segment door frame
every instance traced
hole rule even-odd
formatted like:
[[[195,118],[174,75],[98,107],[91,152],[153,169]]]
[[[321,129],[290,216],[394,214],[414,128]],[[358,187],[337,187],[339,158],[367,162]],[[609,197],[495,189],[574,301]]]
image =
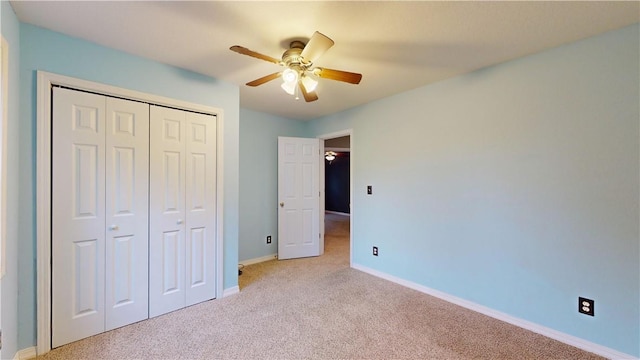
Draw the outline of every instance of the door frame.
[[[36,155],[37,159],[36,174],[37,211],[36,216],[37,278],[36,288],[37,328],[37,354],[41,355],[51,350],[51,168],[51,122],[52,86],[56,85],[112,96],[186,110],[215,115],[217,127],[216,206],[216,298],[223,298],[223,213],[223,148],[223,132],[224,118],[222,109],[183,101],[70,77],[42,71],[37,71],[36,128]]]
[[[353,268],[353,215],[355,211],[353,203],[353,155],[354,151],[353,140],[353,129],[346,129],[316,136],[321,140],[319,150],[320,148],[320,189],[321,193],[320,208],[320,219],[322,239],[320,246],[321,254],[324,254],[325,222],[324,216],[325,212],[325,160],[324,155],[325,149],[324,144],[325,140],[346,136],[350,136],[350,151],[349,184],[350,220],[350,226],[349,247],[350,251],[349,256],[349,266]]]
[[[8,111],[8,56],[9,50],[7,42],[2,34],[0,34],[0,134],[0,280],[3,278],[6,272],[6,215],[7,189],[6,185],[7,175],[7,137]],[[2,324],[2,306],[0,301],[0,328]],[[0,299],[2,298],[2,281],[0,281]],[[2,359],[2,348],[0,343],[0,359]]]

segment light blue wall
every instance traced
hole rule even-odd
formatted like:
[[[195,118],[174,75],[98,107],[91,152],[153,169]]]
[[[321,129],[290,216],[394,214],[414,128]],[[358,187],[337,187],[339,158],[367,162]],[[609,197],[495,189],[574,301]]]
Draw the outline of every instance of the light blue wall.
[[[259,258],[277,253],[277,154],[278,136],[288,136],[297,137],[304,136],[306,124],[299,121],[286,119],[263,113],[240,108],[240,205],[239,254],[239,261]],[[272,235],[272,243],[267,246],[266,241],[266,235]]]
[[[238,258],[249,259],[273,254],[277,246],[277,210],[269,204],[276,196],[276,136],[320,135],[353,127],[354,262],[625,352],[639,357],[640,250],[639,217],[639,29],[637,25],[382,100],[309,123],[301,123],[239,108],[237,87],[190,72],[142,59],[18,22],[7,1],[2,1],[2,33],[12,46],[9,109],[9,152],[13,155],[9,161],[9,205],[18,211],[8,214],[8,274],[2,281],[3,356],[35,344],[35,73],[37,69],[217,107],[225,109],[225,289],[237,285],[236,266]],[[578,295],[596,299],[596,318],[576,314]],[[265,245],[263,237],[272,232],[275,239],[271,249]],[[15,291],[18,279],[20,296],[17,321]],[[369,256],[372,245],[380,246],[379,258]],[[374,196],[364,196],[364,188],[373,184]],[[18,73],[20,69],[20,102],[17,95]],[[273,153],[258,151],[273,144]],[[19,279],[11,270],[19,265]]]
[[[19,22],[8,1],[0,1],[0,16],[1,32],[9,47],[8,72],[9,70],[8,89],[7,150],[7,207],[6,252],[5,256],[6,266],[6,275],[1,281],[2,295],[0,301],[1,305],[2,353],[2,358],[12,359],[18,349],[18,320],[17,316],[18,302],[17,296],[18,290],[18,217],[19,201],[17,188],[20,183],[18,161],[19,144],[18,137],[20,124],[19,111],[19,85],[20,41]]]
[[[428,86],[310,122],[309,131],[316,135],[352,128],[353,196],[353,262],[632,355],[640,356],[640,299],[639,168],[640,28],[636,25]],[[595,299],[595,318],[577,313],[577,296]],[[371,246],[379,246],[380,256],[371,257]],[[365,196],[366,185],[373,185],[373,196]]]
[[[84,41],[22,23],[20,29],[21,42],[20,93],[20,163],[32,165],[20,167],[20,207],[19,234],[21,239],[18,251],[19,263],[19,340],[18,345],[20,349],[36,345],[36,295],[35,291],[36,277],[36,232],[35,212],[36,206],[35,188],[36,132],[36,70],[40,70],[191,102],[221,108],[224,112],[224,279],[224,288],[237,286],[238,234],[239,90],[237,86],[184,70],[133,56]]]

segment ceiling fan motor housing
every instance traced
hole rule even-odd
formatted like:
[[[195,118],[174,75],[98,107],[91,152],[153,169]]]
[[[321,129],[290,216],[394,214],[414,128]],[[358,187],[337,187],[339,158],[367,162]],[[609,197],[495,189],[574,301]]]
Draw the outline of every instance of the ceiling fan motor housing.
[[[302,53],[302,49],[298,48],[291,48],[283,53],[282,56],[282,62],[288,67],[293,67],[297,65],[302,65],[302,62],[300,57],[300,53]]]

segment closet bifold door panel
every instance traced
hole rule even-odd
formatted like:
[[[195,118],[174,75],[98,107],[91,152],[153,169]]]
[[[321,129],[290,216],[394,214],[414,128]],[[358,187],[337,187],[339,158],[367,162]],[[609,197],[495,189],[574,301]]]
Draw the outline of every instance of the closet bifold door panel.
[[[106,98],[107,129],[106,152],[106,271],[106,321],[105,330],[109,330],[149,318],[148,317],[148,221],[149,167],[149,104],[111,98]]]
[[[186,118],[187,122],[186,175],[186,232],[186,275],[187,281],[186,302],[187,306],[215,298],[215,271],[216,201],[216,120],[215,116],[193,113],[187,113]]]
[[[52,346],[56,347],[86,337],[103,332],[105,324],[105,147],[105,100],[103,96],[76,92],[64,89],[54,88],[53,104],[52,177]]]
[[[149,296],[149,316],[152,317],[184,307],[185,291],[185,230],[184,226],[185,214],[185,128],[185,112],[156,106],[150,106],[150,194],[149,255],[150,259]]]
[[[149,123],[148,105],[56,87],[53,91],[52,130],[52,346],[55,347],[111,329],[148,318],[148,129]]]
[[[150,112],[151,121],[150,140],[150,266],[149,289],[149,316],[153,317],[200,302],[213,299],[215,295],[216,177],[216,117],[152,105]]]

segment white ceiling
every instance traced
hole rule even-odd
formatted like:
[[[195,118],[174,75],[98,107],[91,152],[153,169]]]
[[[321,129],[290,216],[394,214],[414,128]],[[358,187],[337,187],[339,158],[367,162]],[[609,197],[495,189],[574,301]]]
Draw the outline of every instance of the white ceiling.
[[[444,79],[629,25],[640,21],[640,2],[517,2],[331,1],[226,1],[174,2],[146,1],[142,2],[114,1],[109,2],[11,1],[12,5],[21,21],[56,31],[126,52],[207,75],[240,86],[240,105],[246,108],[295,119],[308,120],[339,111]],[[280,70],[280,66],[229,51],[231,45],[240,45],[278,59],[293,39],[307,39],[317,30],[332,38],[336,44],[316,62],[317,66],[362,73],[363,78],[359,86],[321,78],[317,91],[320,100],[312,103],[296,100],[281,89],[278,79],[256,88],[244,86],[246,82]]]

